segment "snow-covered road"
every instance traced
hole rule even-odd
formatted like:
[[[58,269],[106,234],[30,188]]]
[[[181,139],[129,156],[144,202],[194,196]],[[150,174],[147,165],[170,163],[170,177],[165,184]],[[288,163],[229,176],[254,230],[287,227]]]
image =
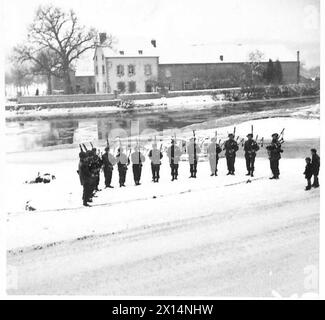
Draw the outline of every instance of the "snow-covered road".
[[[75,241],[55,247],[8,256],[9,271],[18,279],[11,280],[10,294],[67,294],[142,295],[239,296],[273,296],[275,291],[283,296],[295,294],[300,295],[311,289],[304,287],[306,267],[318,265],[319,192],[314,190],[305,197],[289,197],[288,200],[266,205],[262,203],[254,207],[244,205],[239,209],[232,211],[220,210],[219,198],[209,199],[214,203],[216,210],[208,216],[184,219],[173,223],[164,223],[145,228],[137,228],[116,234],[80,241]],[[148,205],[157,206],[156,200],[149,200]]]

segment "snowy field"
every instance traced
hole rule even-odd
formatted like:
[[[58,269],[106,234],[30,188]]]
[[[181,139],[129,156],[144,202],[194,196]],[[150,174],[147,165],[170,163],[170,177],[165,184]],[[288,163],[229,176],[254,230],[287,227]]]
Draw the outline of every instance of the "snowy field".
[[[14,294],[95,294],[118,295],[185,295],[262,296],[302,294],[308,291],[304,286],[304,268],[318,265],[319,189],[304,192],[304,157],[309,155],[310,147],[319,147],[319,105],[295,111],[292,117],[254,120],[238,123],[236,134],[244,138],[253,123],[255,133],[266,138],[272,133],[286,127],[283,159],[279,162],[281,174],[279,181],[269,181],[270,171],[265,148],[260,149],[256,163],[255,177],[249,181],[245,175],[246,171],[242,147],[238,153],[235,176],[226,176],[226,162],[224,158],[219,161],[219,177],[210,177],[209,165],[203,155],[198,166],[198,179],[189,179],[189,164],[185,161],[181,161],[179,181],[170,182],[170,171],[165,154],[161,170],[161,180],[159,184],[152,184],[149,160],[144,164],[141,186],[133,186],[131,166],[128,170],[126,188],[118,189],[118,173],[115,168],[113,175],[114,188],[100,191],[91,208],[81,208],[81,188],[77,174],[78,148],[7,154],[7,230],[8,263],[16,281],[12,280],[8,292]],[[49,184],[24,184],[24,181],[34,177],[38,171],[55,174],[57,179]],[[214,135],[216,124],[210,123],[196,126],[197,136],[203,140]],[[218,127],[218,136],[223,139],[233,126]],[[33,212],[24,211],[25,202],[30,201],[37,210]],[[191,136],[191,127],[182,133],[185,138]],[[167,145],[171,135],[162,138],[162,143]]]

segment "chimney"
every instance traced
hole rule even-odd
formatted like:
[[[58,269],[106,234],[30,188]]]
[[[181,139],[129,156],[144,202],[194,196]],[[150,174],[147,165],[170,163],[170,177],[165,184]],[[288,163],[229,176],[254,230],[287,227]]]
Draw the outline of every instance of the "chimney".
[[[121,55],[124,55],[124,51],[119,51],[120,56]]]
[[[300,82],[300,51],[297,51],[297,84],[301,83]]]
[[[104,43],[107,39],[107,34],[105,33],[99,33],[99,37],[100,45],[104,44]]]
[[[220,61],[223,61],[224,60],[224,56],[222,55],[220,55]]]
[[[154,48],[156,48],[157,44],[155,39],[153,39],[152,38],[151,43]]]
[[[143,50],[138,50],[138,54],[141,55],[143,54]]]

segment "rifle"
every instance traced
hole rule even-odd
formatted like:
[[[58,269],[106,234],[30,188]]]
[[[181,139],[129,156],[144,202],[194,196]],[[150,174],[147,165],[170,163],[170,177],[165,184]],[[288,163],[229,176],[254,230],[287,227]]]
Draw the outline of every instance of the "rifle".
[[[242,146],[243,147],[244,147],[244,143],[245,139],[243,137],[240,142],[240,143]]]
[[[254,128],[252,124],[251,126],[251,132],[252,136],[254,132]]]
[[[92,148],[93,150],[94,148],[92,142],[90,142],[90,144]]]
[[[280,134],[278,139],[280,140],[284,140],[283,139],[285,128],[283,128]]]
[[[81,145],[84,147],[85,151],[89,151],[88,150],[84,143]]]
[[[79,144],[80,150],[83,154],[85,152],[82,148],[81,144]]]
[[[233,134],[235,138],[236,130],[236,125],[233,130]]]
[[[130,163],[130,158],[132,150],[131,147],[131,137],[129,140],[129,149],[128,160],[128,164],[127,165],[131,164]]]

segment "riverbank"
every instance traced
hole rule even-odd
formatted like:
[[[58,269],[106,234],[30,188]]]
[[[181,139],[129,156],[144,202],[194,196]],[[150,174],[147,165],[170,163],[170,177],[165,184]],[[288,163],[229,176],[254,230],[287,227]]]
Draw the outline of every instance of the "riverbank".
[[[135,108],[124,108],[119,106],[120,100],[106,102],[104,101],[96,101],[97,105],[91,106],[91,101],[84,102],[81,108],[79,102],[66,104],[59,103],[57,107],[51,107],[46,104],[36,104],[32,107],[26,108],[22,104],[18,109],[12,108],[5,111],[5,115],[6,121],[21,121],[44,120],[66,118],[99,117],[116,114],[132,112],[137,113],[151,113],[156,111],[171,110],[179,111],[184,110],[211,108],[215,106],[221,106],[258,103],[265,103],[299,101],[319,102],[319,96],[308,96],[284,98],[265,99],[234,101],[230,101],[224,100],[221,96],[218,101],[211,95],[202,95],[198,96],[185,96],[177,97],[137,100]]]

